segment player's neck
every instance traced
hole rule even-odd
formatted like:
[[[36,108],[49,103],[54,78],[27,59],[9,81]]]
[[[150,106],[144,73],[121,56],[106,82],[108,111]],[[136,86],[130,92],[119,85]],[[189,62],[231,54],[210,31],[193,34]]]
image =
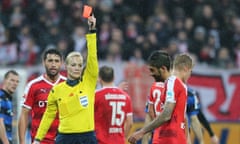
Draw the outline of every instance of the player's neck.
[[[171,75],[171,73],[170,73],[166,74],[166,75],[163,82],[165,82]]]
[[[2,90],[9,94],[10,95],[14,94],[10,91],[10,89],[9,91],[5,85],[3,85]]]
[[[175,70],[174,72],[173,70],[173,75],[174,75],[178,78],[184,83],[186,83],[186,81],[185,81],[183,72]]]
[[[54,83],[54,81],[55,83],[57,79],[58,79],[60,75],[59,74],[54,76],[50,76],[46,74],[43,76],[49,81]]]
[[[103,82],[102,87],[113,87],[114,85],[114,83],[112,82],[110,83],[104,83]]]

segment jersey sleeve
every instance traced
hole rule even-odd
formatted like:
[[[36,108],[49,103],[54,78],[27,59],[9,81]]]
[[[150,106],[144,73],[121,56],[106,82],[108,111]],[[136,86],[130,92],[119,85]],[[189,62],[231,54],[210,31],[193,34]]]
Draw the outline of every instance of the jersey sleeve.
[[[176,103],[176,96],[174,88],[175,89],[176,88],[175,81],[174,79],[168,79],[167,83],[166,84],[166,102],[175,103]]]
[[[25,89],[24,91],[24,95],[22,99],[22,106],[29,109],[32,109],[32,107],[34,103],[34,89],[33,85],[29,83]]]
[[[94,91],[97,83],[98,71],[98,67],[97,52],[96,35],[96,33],[92,33],[94,34],[88,34],[86,35],[87,41],[87,45],[88,51],[87,60],[86,69],[84,71],[83,77],[83,81],[84,81],[91,85],[93,87],[89,87]]]
[[[4,102],[1,94],[0,96],[0,118],[3,118],[4,116],[4,112],[5,114],[4,109],[5,109],[4,106]]]
[[[200,109],[197,109],[194,105],[194,100],[193,99],[188,97],[187,106],[187,113],[189,116],[196,115],[198,114],[199,110]]]
[[[200,105],[198,98],[195,91],[192,90],[188,88],[188,92],[187,107],[187,113],[189,116],[196,115],[199,113]]]
[[[154,104],[154,99],[153,94],[152,90],[153,92],[153,87],[151,87],[149,95],[148,102],[150,104]]]
[[[127,102],[126,109],[126,115],[132,115],[133,114],[132,103],[130,96],[127,96],[126,104]]]
[[[96,91],[95,94],[94,109],[96,113],[99,108],[97,107],[101,106],[100,103],[101,99],[99,98],[100,96],[98,91]]]
[[[149,111],[149,103],[150,105],[149,101],[149,97],[148,97],[146,102],[145,105],[144,112],[148,113]]]

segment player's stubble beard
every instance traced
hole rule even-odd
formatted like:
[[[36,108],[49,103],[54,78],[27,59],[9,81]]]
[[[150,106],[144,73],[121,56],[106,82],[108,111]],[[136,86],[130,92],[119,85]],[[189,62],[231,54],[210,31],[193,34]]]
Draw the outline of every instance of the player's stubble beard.
[[[46,73],[49,78],[53,80],[54,80],[59,73],[59,70],[56,71],[56,73],[51,73],[51,71],[50,70],[46,68]]]
[[[164,82],[165,81],[162,77],[161,71],[159,69],[158,71],[158,75],[152,75],[152,76],[155,80],[157,82]]]

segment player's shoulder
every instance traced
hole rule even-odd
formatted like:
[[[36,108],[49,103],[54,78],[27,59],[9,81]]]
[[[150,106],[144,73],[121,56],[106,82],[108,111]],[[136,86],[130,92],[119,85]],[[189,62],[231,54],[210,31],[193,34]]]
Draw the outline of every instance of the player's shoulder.
[[[0,98],[4,97],[5,95],[4,91],[1,89],[0,92]]]
[[[192,96],[196,95],[196,91],[195,90],[188,86],[187,88],[188,96]]]
[[[112,93],[115,93],[120,90],[116,89],[116,87],[103,87],[101,88],[96,90],[95,93],[98,94]]]
[[[180,79],[174,75],[173,75],[169,77],[167,82],[169,83],[167,84],[174,85],[177,87],[185,87],[186,89],[186,84]]]
[[[44,79],[43,75],[41,75],[37,77],[28,82],[28,85],[30,85],[40,82]]]
[[[167,78],[169,79],[166,80],[166,84],[169,88],[169,86],[174,87],[174,85],[178,85],[178,80],[176,76],[173,75]]]
[[[32,80],[27,83],[27,87],[25,88],[30,89],[32,87],[38,86],[39,84],[43,84],[44,80],[44,79],[43,75],[41,75]]]
[[[95,95],[99,96],[105,94],[109,95],[111,98],[112,96],[115,97],[117,96],[123,99],[129,99],[130,97],[128,94],[128,93],[121,89],[117,87],[105,87],[100,89],[99,89],[95,91]]]
[[[151,87],[153,88],[158,87],[164,87],[165,85],[165,83],[163,82],[154,82]]]
[[[167,83],[175,82],[177,79],[178,78],[174,75],[172,75],[167,78]]]
[[[104,92],[105,90],[105,88],[100,88],[95,90],[95,94],[97,95]]]
[[[63,81],[67,80],[67,76],[66,78],[65,76],[60,74],[59,78],[62,80],[65,80]]]

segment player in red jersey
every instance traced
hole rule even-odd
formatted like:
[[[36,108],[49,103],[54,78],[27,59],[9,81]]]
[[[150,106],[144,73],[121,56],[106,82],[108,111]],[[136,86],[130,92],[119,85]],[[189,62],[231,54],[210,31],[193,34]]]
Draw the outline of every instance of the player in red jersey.
[[[112,68],[107,66],[104,66],[100,68],[99,75],[99,81],[102,86],[102,88],[96,91],[95,98],[95,129],[98,142],[98,144],[114,144],[112,143],[121,144],[125,144],[125,138],[128,134],[133,122],[132,111],[132,107],[131,100],[128,94],[119,88],[115,87],[113,82],[114,80],[114,72]]]
[[[193,66],[193,62],[191,57],[186,54],[181,54],[176,56],[173,63],[173,68],[172,75],[168,78],[165,84],[164,96],[160,98],[163,104],[163,111],[151,122],[138,131],[134,133],[130,136],[128,140],[131,144],[135,144],[138,140],[142,138],[144,134],[145,134],[160,126],[160,129],[158,139],[159,144],[161,143],[174,144],[187,144],[187,139],[185,127],[185,117],[187,97],[187,90],[186,83],[188,78],[190,77]],[[155,60],[154,55],[150,55],[150,60]]]
[[[25,137],[29,120],[28,121],[29,116],[29,112],[31,112],[31,117],[32,121],[31,128],[31,135],[32,141],[33,141],[40,123],[42,117],[44,112],[45,112],[48,94],[51,89],[54,85],[59,83],[65,80],[66,78],[59,73],[61,69],[62,61],[62,56],[60,52],[55,49],[49,49],[44,52],[43,57],[43,66],[45,67],[46,73],[30,81],[27,85],[24,92],[23,102],[22,107],[21,114],[20,114],[18,127],[19,133],[19,140],[20,144],[26,144]],[[57,117],[54,122],[52,124],[44,140],[41,144],[54,144],[58,126],[59,121]]]
[[[165,84],[164,83],[166,79],[170,76],[171,63],[171,59],[169,55],[164,51],[156,51],[152,53],[152,54],[149,58],[148,65],[151,76],[153,77],[155,81],[152,85],[150,91],[149,97],[147,103],[147,109],[149,110],[146,110],[147,114],[146,115],[146,119],[145,125],[146,125],[152,121],[157,115],[159,115],[162,110],[162,106],[161,97],[163,96]],[[159,128],[155,128],[151,143],[156,144],[158,143],[158,140]],[[145,134],[142,140],[142,143],[148,144],[151,138],[150,136],[147,136]]]
[[[150,56],[149,61],[149,68],[151,75],[155,80],[155,81],[152,85],[150,91],[148,106],[149,110],[149,114],[152,120],[162,112],[163,108],[163,104],[161,101],[161,96],[162,98],[164,93],[165,87],[165,81],[170,75],[171,63],[171,59],[167,52],[162,51],[158,51],[155,53],[153,53],[152,57],[156,57],[156,58],[152,60]],[[152,144],[158,144],[159,135],[160,131],[159,133],[160,128],[156,128],[154,131],[152,140]]]

